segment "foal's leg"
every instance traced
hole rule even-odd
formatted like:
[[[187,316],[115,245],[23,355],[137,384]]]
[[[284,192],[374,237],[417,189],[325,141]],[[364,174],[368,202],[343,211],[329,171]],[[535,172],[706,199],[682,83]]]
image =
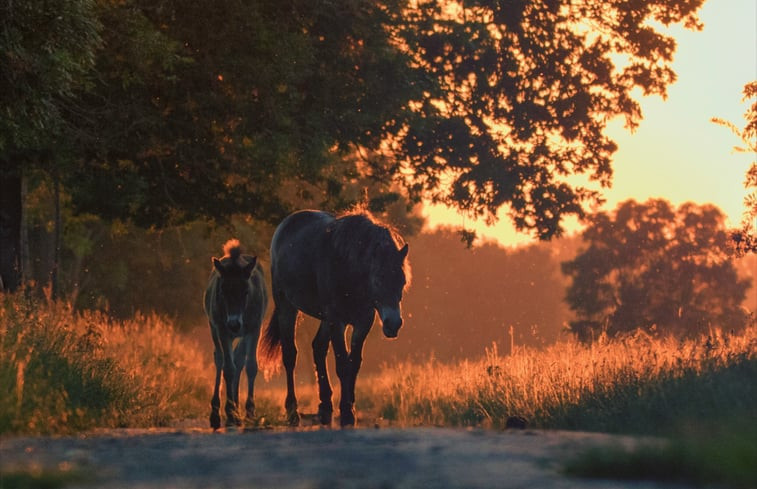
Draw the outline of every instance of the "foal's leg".
[[[233,400],[236,406],[239,406],[239,384],[240,386],[242,372],[245,367],[245,358],[247,349],[246,347],[247,337],[245,336],[240,339],[233,352],[235,369],[234,376],[233,394]]]
[[[216,369],[215,381],[214,385],[213,396],[211,400],[211,404],[210,425],[214,430],[220,428],[220,416],[219,412],[220,406],[220,385],[221,373],[223,366],[223,355],[219,339],[211,324],[211,334],[214,344],[214,361]]]
[[[319,397],[320,401],[318,409],[318,417],[322,425],[330,425],[332,420],[333,408],[331,399],[332,393],[332,389],[329,380],[326,363],[326,358],[330,336],[330,329],[329,325],[326,321],[322,321],[315,337],[312,343],[313,351],[313,355],[319,388]]]
[[[276,301],[276,308],[274,312],[274,318],[276,318],[279,328],[280,334],[283,364],[286,372],[287,382],[287,394],[285,402],[285,408],[287,417],[287,421],[290,426],[298,426],[300,421],[299,415],[297,411],[297,401],[295,393],[294,375],[297,353],[295,342],[295,325],[297,317],[297,310],[283,298]]]
[[[225,410],[227,416],[226,423],[227,426],[240,425],[241,421],[238,414],[234,388],[235,384],[236,370],[234,362],[232,347],[233,339],[231,335],[227,333],[221,333],[220,338],[220,344],[222,348],[223,356],[223,375],[225,383],[227,398]]]

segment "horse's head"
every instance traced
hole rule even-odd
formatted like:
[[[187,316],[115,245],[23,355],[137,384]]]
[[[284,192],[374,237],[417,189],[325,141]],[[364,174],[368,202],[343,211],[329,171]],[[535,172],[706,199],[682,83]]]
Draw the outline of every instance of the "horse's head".
[[[407,282],[405,261],[408,253],[408,246],[406,243],[399,251],[393,246],[387,251],[379,262],[380,266],[372,275],[371,284],[374,306],[381,320],[383,333],[388,338],[396,338],[403,323],[400,304],[403,292]]]
[[[217,258],[212,259],[214,267],[219,275],[218,300],[224,314],[225,312],[225,324],[233,331],[237,331],[242,327],[244,311],[250,291],[249,280],[256,264],[258,258],[254,257],[244,265],[240,265],[236,259],[227,260],[225,264]]]

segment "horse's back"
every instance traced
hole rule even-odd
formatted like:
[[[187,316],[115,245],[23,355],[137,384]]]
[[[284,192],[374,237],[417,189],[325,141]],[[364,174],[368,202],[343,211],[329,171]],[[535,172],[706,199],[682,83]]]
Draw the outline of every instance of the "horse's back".
[[[279,225],[274,234],[271,245],[271,275],[274,299],[279,306],[285,300],[300,310],[317,317],[320,315],[320,299],[318,295],[317,270],[323,263],[327,250],[328,228],[336,220],[333,215],[323,211],[303,210],[289,215]]]
[[[334,215],[323,211],[311,210],[302,210],[293,213],[286,217],[278,226],[273,236],[271,246],[272,250],[281,248],[283,246],[292,246],[296,242],[303,239],[313,238],[317,234],[325,231],[328,225],[335,221]]]
[[[301,268],[307,264],[302,262],[315,258],[324,239],[329,225],[336,220],[334,216],[326,212],[310,210],[302,210],[289,215],[278,226],[273,236],[271,246],[271,259],[272,273],[276,273],[285,263],[294,262],[291,266]]]

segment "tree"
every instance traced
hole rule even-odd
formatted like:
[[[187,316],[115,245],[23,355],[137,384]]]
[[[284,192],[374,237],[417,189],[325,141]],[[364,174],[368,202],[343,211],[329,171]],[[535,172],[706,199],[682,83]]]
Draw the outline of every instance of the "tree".
[[[617,146],[603,133],[607,121],[616,116],[624,117],[629,128],[635,128],[643,115],[631,91],[665,96],[667,85],[676,79],[670,65],[676,45],[673,39],[654,30],[650,20],[666,25],[681,22],[690,28],[699,28],[696,12],[703,2],[668,0],[643,2],[605,1],[479,1],[421,1],[409,10],[398,32],[423,77],[431,81],[424,88],[424,97],[407,104],[413,116],[396,121],[397,157],[407,168],[410,191],[492,220],[500,207],[506,207],[517,228],[545,239],[562,232],[561,219],[570,214],[583,216],[586,204],[600,200],[600,193],[568,182],[568,175],[583,174],[607,187],[612,177],[611,158]],[[615,65],[620,55],[626,62]]]
[[[705,333],[712,327],[739,329],[746,324],[746,314],[740,307],[751,281],[740,278],[728,255],[728,234],[724,226],[724,215],[713,205],[682,204],[677,210],[664,200],[650,200],[642,204],[630,200],[620,204],[612,214],[601,212],[593,216],[583,234],[586,247],[574,259],[563,264],[563,272],[573,280],[566,293],[566,300],[577,317],[569,326],[575,334],[585,340],[606,331],[610,336],[640,328],[649,331],[667,332],[688,336]]]
[[[0,143],[0,245],[0,284],[12,291],[20,283],[20,241],[22,206],[22,174],[36,168],[55,173],[62,161],[55,156],[58,145],[66,132],[63,110],[93,65],[95,49],[99,46],[99,25],[92,0],[70,0],[59,4],[41,0],[16,1],[0,0]]]
[[[145,2],[130,0],[102,10],[104,47],[97,60],[98,82],[81,96],[80,112],[91,115],[82,131],[82,163],[69,179],[74,205],[81,212],[94,212],[107,218],[130,219],[142,226],[163,226],[205,217],[223,220],[235,213],[248,213],[268,222],[278,222],[291,208],[292,202],[310,198],[329,207],[339,202],[339,191],[357,171],[356,147],[378,148],[387,131],[382,127],[401,109],[412,89],[408,56],[393,48],[387,35],[388,12],[398,6],[371,2],[241,2],[237,0],[183,2],[168,0]],[[114,182],[119,185],[118,199],[109,194]]]
[[[602,132],[611,117],[622,116],[633,129],[642,116],[631,90],[664,95],[666,86],[676,78],[670,66],[676,42],[649,27],[649,20],[698,27],[696,13],[703,0],[658,0],[651,2],[586,2],[579,6],[567,1],[470,2],[344,1],[321,3],[292,0],[245,2],[234,0],[191,2],[126,0],[101,17],[106,38],[97,68],[101,81],[86,105],[95,116],[86,132],[94,134],[104,127],[118,138],[90,152],[70,183],[75,204],[82,210],[132,218],[143,225],[158,225],[199,216],[222,217],[239,210],[275,222],[292,207],[280,194],[304,181],[315,183],[325,207],[338,200],[341,181],[355,172],[379,182],[399,182],[414,200],[432,199],[490,219],[505,205],[518,227],[545,239],[560,232],[564,215],[583,214],[584,206],[601,198],[598,192],[568,183],[565,177],[578,172],[609,186],[614,145]],[[122,183],[122,199],[111,199],[103,209],[102,189],[114,180]],[[624,66],[615,66],[612,55],[626,55]]]
[[[609,186],[614,145],[603,133],[607,120],[620,115],[632,129],[642,117],[631,91],[663,95],[675,76],[670,66],[676,42],[650,27],[650,21],[698,28],[696,12],[704,0],[659,0],[632,2],[590,0],[579,5],[567,0],[490,2],[430,2],[347,0],[316,2],[298,0],[216,1],[78,0],[83,7],[96,7],[73,17],[87,21],[72,38],[84,54],[97,44],[94,67],[82,77],[80,71],[69,73],[75,97],[60,106],[61,136],[45,140],[53,154],[65,154],[66,166],[57,171],[75,210],[155,228],[202,218],[222,220],[241,212],[275,223],[292,208],[292,199],[310,198],[321,207],[333,209],[347,204],[340,194],[345,182],[357,175],[374,183],[378,202],[384,191],[398,186],[413,200],[431,199],[491,220],[505,206],[518,228],[546,239],[561,232],[565,215],[583,215],[585,206],[601,199],[599,192],[568,182],[569,175],[581,174]],[[23,35],[47,32],[45,25],[28,22],[18,28]],[[28,160],[35,149],[24,145],[17,153]],[[40,79],[46,90],[57,90],[54,80]],[[44,100],[43,92],[32,91],[30,100]],[[618,56],[626,56],[625,64],[614,65]]]
[[[745,209],[741,229],[733,231],[731,235],[737,256],[749,253],[757,253],[757,161],[753,160],[746,174],[744,185],[745,189],[752,191],[744,199]],[[712,121],[728,128],[741,139],[744,145],[733,147],[737,151],[757,155],[757,80],[744,85],[744,100],[755,99],[745,114],[746,125],[741,131],[732,123],[719,118],[713,118]]]

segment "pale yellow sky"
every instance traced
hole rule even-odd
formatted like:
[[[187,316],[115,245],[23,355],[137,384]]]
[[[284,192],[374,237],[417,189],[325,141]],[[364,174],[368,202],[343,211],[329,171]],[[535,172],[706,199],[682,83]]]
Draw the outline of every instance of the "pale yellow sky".
[[[606,132],[620,145],[614,159],[613,187],[604,191],[607,202],[604,209],[613,209],[618,202],[631,198],[641,201],[654,197],[666,198],[677,205],[686,201],[714,203],[724,211],[731,225],[737,225],[741,220],[745,192],[743,185],[745,173],[754,155],[734,152],[732,148],[741,142],[729,130],[710,121],[712,117],[723,118],[743,127],[747,103],[741,101],[744,84],[757,79],[757,0],[708,0],[699,14],[704,26],[702,31],[691,31],[675,26],[669,31],[679,42],[673,65],[678,77],[677,82],[669,87],[667,101],[657,97],[640,97],[645,119],[633,135],[625,129],[621,120],[612,121]],[[515,233],[505,215],[493,228],[464,218],[454,211],[433,206],[428,212],[430,226],[448,224],[476,229],[479,236],[496,239],[506,246],[531,242],[531,237]]]

